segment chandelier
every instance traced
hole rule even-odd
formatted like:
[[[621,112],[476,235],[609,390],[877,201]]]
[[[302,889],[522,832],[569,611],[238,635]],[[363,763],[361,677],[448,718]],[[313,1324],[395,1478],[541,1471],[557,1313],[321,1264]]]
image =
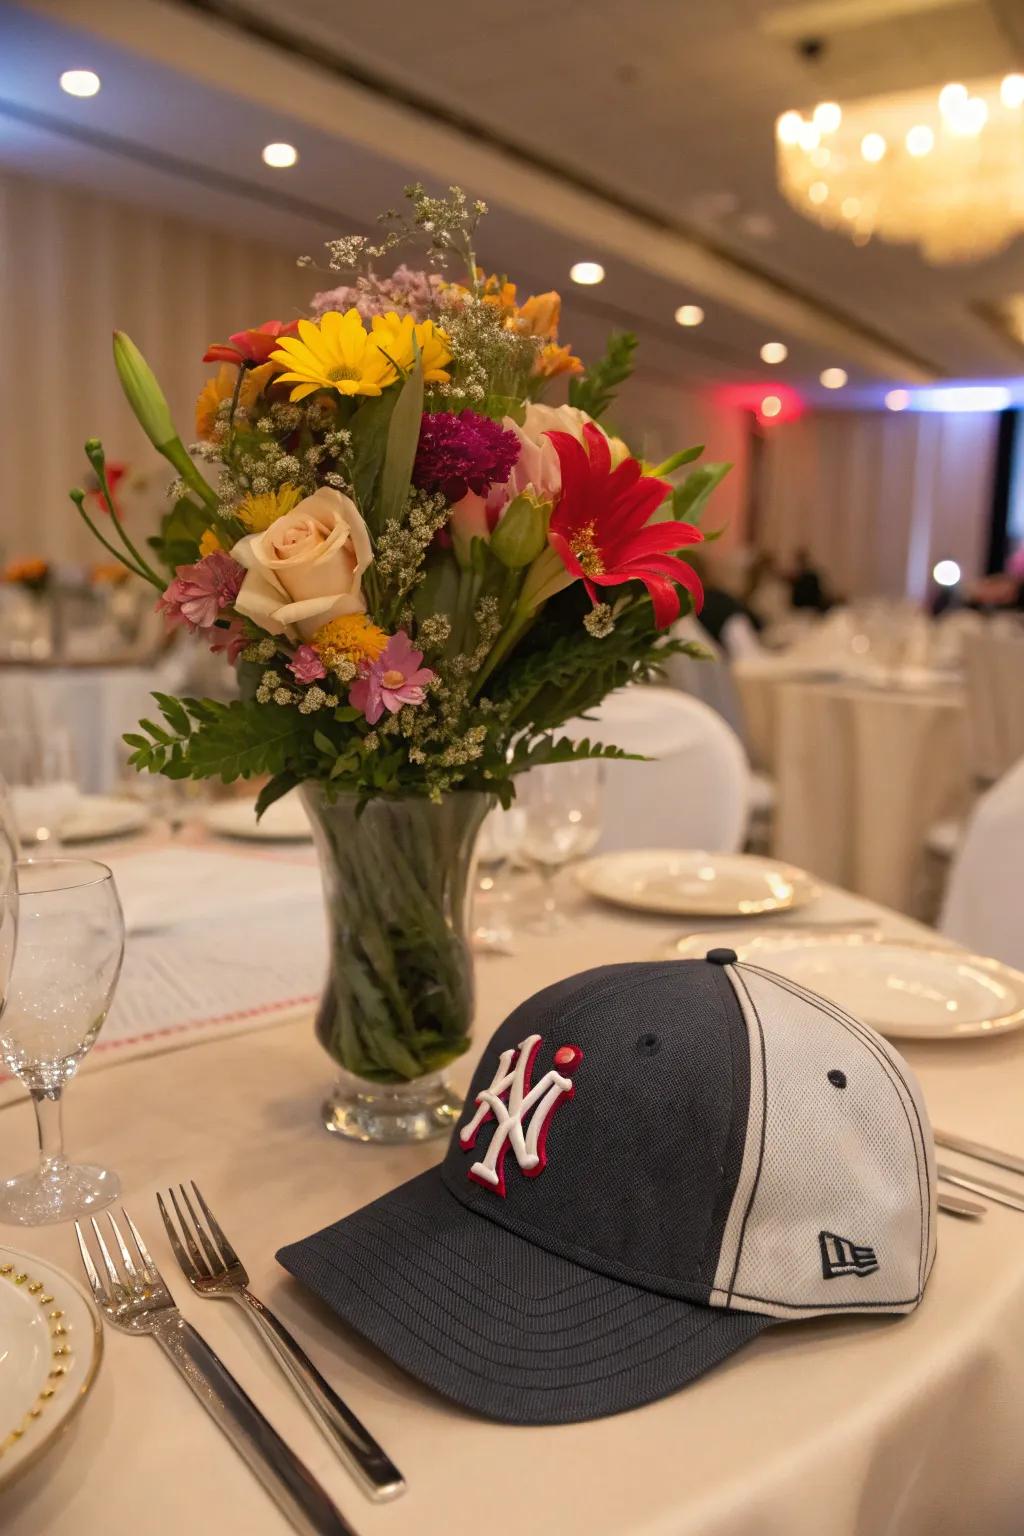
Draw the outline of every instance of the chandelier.
[[[776,121],[777,173],[780,190],[798,211],[827,228],[841,230],[860,246],[875,236],[894,243],[917,245],[928,262],[942,264],[973,261],[1001,250],[1024,228],[1024,74],[1005,77],[864,100],[841,107],[833,102],[820,103],[808,117],[794,110],[783,113]]]

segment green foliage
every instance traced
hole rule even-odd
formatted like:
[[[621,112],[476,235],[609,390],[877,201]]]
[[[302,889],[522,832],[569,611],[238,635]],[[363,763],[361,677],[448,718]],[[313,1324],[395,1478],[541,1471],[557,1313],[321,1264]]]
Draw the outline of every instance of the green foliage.
[[[633,370],[633,356],[638,343],[636,335],[628,332],[612,333],[608,340],[604,357],[582,375],[572,379],[569,385],[569,404],[585,411],[595,419],[599,418],[611,403],[619,386],[629,378]]]
[[[371,504],[385,454],[391,420],[398,397],[398,390],[389,390],[377,397],[370,398],[356,410],[349,424],[352,441],[350,468],[351,479],[357,503],[364,512]]]
[[[178,566],[194,563],[199,557],[199,543],[202,535],[212,526],[209,511],[200,506],[187,494],[179,498],[169,512],[162,516],[159,535],[147,541],[171,577]]]
[[[412,471],[418,445],[423,407],[423,372],[419,355],[404,381],[391,415],[374,519],[378,531],[390,521],[401,518],[409,492]]]
[[[128,762],[139,770],[160,773],[172,778],[218,778],[224,783],[257,775],[279,775],[289,768],[295,773],[304,759],[315,777],[316,753],[312,748],[313,722],[291,710],[260,705],[251,701],[178,700],[163,694],[153,694],[166,726],[144,719],[139,722],[146,735],[127,733],[123,739],[134,749]]]
[[[705,463],[693,469],[680,486],[676,487],[670,499],[664,504],[669,510],[668,515],[673,520],[699,524],[700,518],[711,495],[732,468],[729,462]]]

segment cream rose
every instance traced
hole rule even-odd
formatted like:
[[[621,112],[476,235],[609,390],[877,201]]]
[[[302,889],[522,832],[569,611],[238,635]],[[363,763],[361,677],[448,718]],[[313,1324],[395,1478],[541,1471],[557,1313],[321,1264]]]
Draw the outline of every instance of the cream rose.
[[[630,450],[620,438],[610,436],[601,425],[581,409],[566,405],[555,407],[539,403],[532,403],[527,406],[521,431],[523,436],[540,447],[548,441],[543,434],[552,431],[563,431],[583,443],[583,426],[588,423],[597,426],[609,440],[612,466],[616,467],[624,459],[630,456]]]
[[[322,487],[275,521],[265,530],[239,540],[230,553],[247,571],[234,604],[236,610],[270,633],[309,639],[320,626],[341,615],[364,612],[367,608],[361,592],[362,576],[374,558],[366,524],[352,500],[331,487]]]

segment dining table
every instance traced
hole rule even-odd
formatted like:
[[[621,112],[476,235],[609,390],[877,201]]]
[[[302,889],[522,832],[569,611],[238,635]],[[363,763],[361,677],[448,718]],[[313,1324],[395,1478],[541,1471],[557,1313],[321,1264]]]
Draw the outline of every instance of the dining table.
[[[275,1253],[437,1163],[445,1142],[365,1147],[326,1134],[319,1109],[336,1069],[314,1038],[313,1013],[324,959],[315,862],[308,848],[229,845],[197,832],[171,844],[155,835],[99,848],[125,892],[129,934],[124,990],[108,1028],[65,1093],[68,1153],[118,1170],[125,1207],[141,1230],[179,1305],[331,1494],[359,1536],[441,1536],[462,1529],[555,1536],[1019,1536],[1024,1487],[1020,1448],[1024,1438],[1024,1214],[992,1205],[979,1222],[941,1216],[936,1263],[921,1306],[905,1318],[842,1317],[774,1325],[728,1361],[675,1395],[620,1416],[554,1427],[512,1427],[473,1416],[420,1385],[344,1326],[276,1263]],[[3,1536],[174,1536],[186,1532],[287,1536],[287,1522],[151,1341],[105,1330],[98,1379],[59,1441],[0,1496]],[[249,1270],[252,1290],[273,1308],[405,1474],[408,1490],[394,1502],[372,1504],[337,1460],[236,1308],[194,1295],[180,1274],[157,1215],[156,1192],[194,1178]],[[491,1033],[515,1005],[544,985],[589,966],[662,957],[674,938],[722,930],[723,921],[642,914],[592,900],[565,878],[567,923],[556,933],[532,933],[533,877],[516,875],[519,918],[506,951],[476,956],[477,1002],[471,1047],[452,1070],[462,1092]],[[902,1042],[937,1126],[1023,1154],[1024,1031],[985,1038]],[[801,911],[746,919],[750,931],[873,923],[885,936],[937,943],[935,935],[900,913],[829,885]],[[17,1083],[0,1084],[0,1176],[30,1164],[34,1141],[31,1109]],[[0,1243],[31,1253],[83,1280],[72,1226],[0,1229]],[[274,914],[276,942],[257,996],[243,975]]]

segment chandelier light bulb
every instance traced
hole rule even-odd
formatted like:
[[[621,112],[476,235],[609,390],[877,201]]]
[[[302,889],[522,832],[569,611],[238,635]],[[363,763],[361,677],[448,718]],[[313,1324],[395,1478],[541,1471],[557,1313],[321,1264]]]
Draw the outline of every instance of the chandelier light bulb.
[[[575,283],[586,286],[596,285],[603,281],[605,276],[605,270],[601,264],[591,261],[582,261],[574,264],[570,269],[570,277]]]
[[[802,122],[799,131],[797,142],[802,149],[809,152],[818,147],[820,139],[820,132],[813,122]]]
[[[946,84],[939,93],[938,102],[940,111],[945,115],[952,115],[961,110],[968,100],[968,92],[966,86],[958,82]]]
[[[282,142],[275,142],[265,146],[262,152],[262,158],[265,164],[272,168],[289,168],[295,165],[299,158],[297,149],[292,145]]]
[[[859,214],[861,210],[861,203],[859,199],[853,196],[849,196],[843,199],[840,207],[840,211],[843,217],[850,220],[855,219]]]
[[[811,202],[817,205],[821,205],[828,200],[828,188],[826,183],[820,180],[813,183],[808,189],[808,197]]]
[[[945,587],[952,587],[958,584],[961,578],[961,569],[957,562],[950,559],[943,559],[936,563],[932,572],[933,578],[938,585]]]
[[[891,411],[897,412],[905,410],[909,404],[910,398],[909,392],[904,389],[898,388],[889,391],[885,397],[885,405]]]
[[[931,128],[926,125],[916,125],[907,132],[905,142],[908,153],[913,157],[918,158],[928,154],[934,146],[934,134]]]
[[[883,159],[887,150],[887,144],[885,138],[877,132],[872,132],[865,135],[861,141],[861,154],[864,160],[870,163],[877,163]]]
[[[820,145],[810,153],[810,162],[817,169],[823,169],[827,167],[831,159],[831,151],[827,148]]]
[[[1000,87],[1000,97],[1003,105],[1010,110],[1020,108],[1024,103],[1024,75],[1018,74],[1008,74],[1002,81]]]
[[[842,121],[842,112],[840,106],[833,102],[823,102],[816,106],[813,113],[813,122],[821,133],[832,133],[838,129]]]
[[[760,348],[760,357],[763,362],[770,365],[780,364],[785,361],[788,355],[788,349],[784,343],[777,341],[768,341]]]
[[[762,398],[760,406],[760,412],[761,416],[769,419],[776,417],[781,413],[782,407],[782,402],[779,396],[775,395],[768,395]]]
[[[93,70],[79,69],[72,69],[63,72],[59,78],[59,85],[64,92],[75,97],[84,98],[95,96],[101,89],[100,77]]]
[[[674,314],[675,321],[682,327],[694,327],[700,325],[705,317],[704,311],[700,306],[693,304],[686,304],[677,308]]]
[[[795,145],[799,143],[803,120],[800,113],[794,110],[785,111],[776,121],[776,134],[781,143],[789,145]]]
[[[824,388],[831,389],[839,389],[845,386],[848,380],[848,376],[845,370],[839,367],[831,367],[823,370],[819,376],[819,381]]]

